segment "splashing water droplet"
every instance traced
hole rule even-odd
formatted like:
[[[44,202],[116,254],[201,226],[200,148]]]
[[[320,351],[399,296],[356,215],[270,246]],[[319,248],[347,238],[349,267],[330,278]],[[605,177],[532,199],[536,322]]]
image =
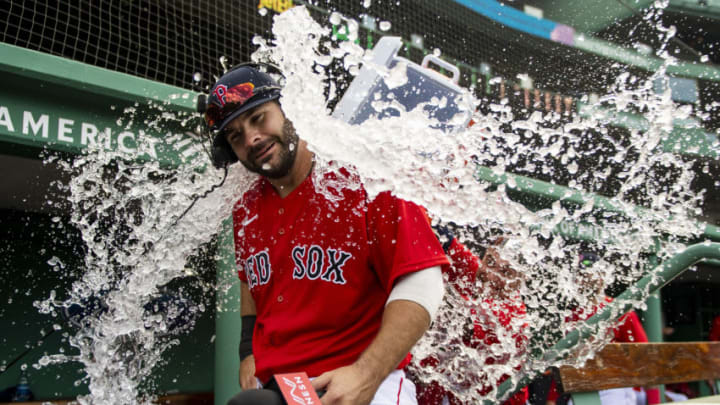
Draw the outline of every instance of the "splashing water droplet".
[[[388,21],[382,21],[379,23],[379,27],[381,31],[386,31],[390,30],[391,26],[391,23]]]
[[[393,89],[401,86],[407,83],[408,80],[407,75],[407,64],[400,61],[394,68],[390,70],[389,75],[385,78],[385,82],[389,89]]]
[[[200,82],[202,79],[202,74],[198,72],[197,72],[193,74],[193,81],[196,82]]]
[[[263,36],[257,35],[251,39],[252,44],[257,45],[261,47],[266,45],[266,40],[262,37]]]
[[[441,50],[438,48],[433,49],[433,52],[432,52],[434,56],[439,57],[441,56]]]
[[[372,4],[372,0],[364,0],[363,3],[363,7],[365,8],[369,8]]]
[[[219,61],[224,71],[228,71],[229,70],[228,63],[228,58],[224,56],[219,57]]]
[[[263,170],[269,170],[271,169],[271,165],[269,163],[265,163],[261,166]]]
[[[342,20],[342,17],[340,13],[336,12],[332,12],[329,18],[329,22],[333,25],[337,25],[341,24]]]
[[[258,10],[258,14],[262,16],[266,16],[268,13],[268,12],[267,8],[263,7]]]
[[[567,168],[569,173],[572,174],[576,174],[578,170],[579,167],[577,163],[573,162],[567,166]]]
[[[48,265],[53,266],[58,266],[61,268],[65,268],[65,264],[58,258],[56,256],[52,256],[47,262]]]
[[[352,41],[353,41],[358,38],[359,24],[356,20],[352,19],[347,20],[348,35],[348,39]]]

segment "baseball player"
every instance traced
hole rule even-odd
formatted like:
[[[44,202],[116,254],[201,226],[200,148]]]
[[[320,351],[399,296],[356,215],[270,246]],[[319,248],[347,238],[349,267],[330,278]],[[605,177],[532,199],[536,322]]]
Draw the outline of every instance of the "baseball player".
[[[631,310],[618,319],[612,329],[613,336],[612,343],[648,343],[648,337],[637,314]],[[596,293],[592,298],[598,302],[588,311],[582,308],[577,308],[565,322],[578,322],[588,319],[614,300],[604,294],[604,282],[591,274],[587,274],[579,278],[579,282],[585,284],[584,288],[588,288],[591,291],[595,289]],[[604,405],[635,405],[638,393],[642,390],[629,387],[603,390],[599,390],[600,402]],[[567,399],[559,395],[554,379],[551,384],[546,404],[551,405],[566,403]],[[600,259],[595,253],[585,252],[580,255],[580,268],[588,269]],[[647,404],[659,404],[659,389],[648,387],[643,393],[647,398]]]
[[[660,403],[659,400],[660,395],[658,389],[649,387],[644,389],[644,391],[639,388],[635,388],[622,388],[608,389],[599,391],[600,401],[602,405],[623,405],[621,404],[633,405],[637,402],[652,404]],[[646,333],[638,316],[635,312],[631,310],[619,318],[613,329],[613,343],[647,343],[648,339]],[[589,316],[579,310],[569,321],[575,322],[589,318],[606,305],[612,302],[612,298],[606,297],[590,312]],[[550,391],[547,398],[547,405],[552,405],[566,403],[566,399],[561,398],[554,379],[551,384]],[[638,395],[642,395],[646,400],[640,401],[636,400]]]
[[[335,167],[325,173],[315,173],[314,157],[284,114],[279,102],[280,88],[269,67],[261,64],[241,64],[215,82],[207,101],[206,123],[213,133],[213,160],[217,167],[239,161],[249,170],[260,175],[254,186],[239,199],[233,210],[235,246],[241,284],[241,310],[242,322],[240,382],[244,390],[271,383],[273,374],[304,371],[311,377],[313,388],[323,393],[322,404],[415,404],[415,388],[404,376],[403,368],[409,361],[408,352],[425,331],[442,300],[443,288],[440,266],[449,263],[419,206],[383,192],[371,201],[351,168]],[[318,191],[317,179],[347,186]]]

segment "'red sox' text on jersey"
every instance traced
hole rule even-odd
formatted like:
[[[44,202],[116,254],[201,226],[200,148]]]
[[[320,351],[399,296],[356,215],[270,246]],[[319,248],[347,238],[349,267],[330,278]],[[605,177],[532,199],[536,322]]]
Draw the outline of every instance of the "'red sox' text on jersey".
[[[379,329],[386,300],[397,278],[419,270],[448,263],[440,245],[420,208],[415,204],[398,199],[385,191],[370,201],[358,178],[344,169],[309,176],[288,196],[281,199],[266,178],[260,178],[235,206],[233,212],[235,247],[240,279],[248,284],[257,308],[257,317],[253,336],[256,376],[264,383],[275,373],[304,371],[311,377],[354,362],[375,337]],[[336,185],[349,182],[353,186],[328,188],[332,196],[316,191],[316,179]]]

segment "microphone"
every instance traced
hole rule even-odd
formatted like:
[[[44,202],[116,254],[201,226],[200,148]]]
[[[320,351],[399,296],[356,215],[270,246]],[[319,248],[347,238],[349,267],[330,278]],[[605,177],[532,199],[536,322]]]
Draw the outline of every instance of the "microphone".
[[[320,405],[320,397],[325,391],[317,392],[313,389],[309,379],[305,372],[277,374],[276,373],[264,389],[257,389],[245,390],[231,398],[227,405]]]
[[[245,390],[234,396],[228,401],[227,405],[283,405],[287,404],[278,392],[268,389],[251,389],[249,390]]]

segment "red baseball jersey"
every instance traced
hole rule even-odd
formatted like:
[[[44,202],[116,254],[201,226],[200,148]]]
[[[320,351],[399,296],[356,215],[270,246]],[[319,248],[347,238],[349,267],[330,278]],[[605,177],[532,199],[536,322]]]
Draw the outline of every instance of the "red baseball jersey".
[[[311,175],[288,196],[282,199],[264,177],[235,205],[233,214],[236,255],[240,279],[248,284],[258,312],[252,341],[257,377],[265,383],[275,373],[304,371],[311,377],[354,362],[377,335],[386,301],[398,277],[426,268],[446,264],[447,260],[421,209],[415,204],[398,199],[386,192],[370,201],[358,178],[343,169],[323,175],[323,184],[332,186],[319,193]]]
[[[711,331],[710,329],[708,340],[711,341],[720,341],[720,316],[716,316],[713,320],[712,322]]]
[[[648,338],[640,320],[636,313],[632,310],[620,317],[613,328],[613,343],[644,343],[648,342]],[[604,302],[600,302],[587,316],[582,308],[575,311],[566,321],[571,322],[588,319],[597,313],[597,311],[603,309],[606,304],[612,303],[613,298],[605,296]]]

